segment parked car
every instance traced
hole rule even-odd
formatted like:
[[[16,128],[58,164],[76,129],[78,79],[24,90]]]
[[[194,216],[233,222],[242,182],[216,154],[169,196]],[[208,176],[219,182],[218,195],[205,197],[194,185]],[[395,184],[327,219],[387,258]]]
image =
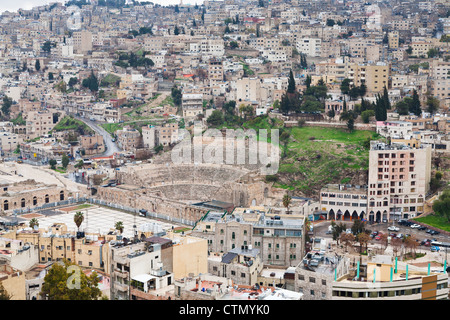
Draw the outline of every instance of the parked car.
[[[381,238],[381,234],[380,234],[376,236],[375,239],[376,240],[380,240]]]
[[[431,252],[439,252],[440,251],[440,247],[436,246],[431,246]]]
[[[420,227],[420,225],[418,224],[413,224],[409,227],[415,229],[416,229]]]
[[[147,213],[147,210],[143,209],[140,209],[139,212],[139,216],[141,216],[146,217]]]
[[[427,228],[426,233],[430,233],[429,234],[434,230],[428,229]]]
[[[428,229],[424,226],[420,226],[418,229],[418,230],[422,231]]]
[[[404,235],[402,233],[398,233],[400,234],[397,234],[397,237],[398,239],[402,239]]]
[[[393,231],[398,232],[399,230],[399,228],[395,226],[391,225],[393,226],[391,226],[387,228],[389,231]]]

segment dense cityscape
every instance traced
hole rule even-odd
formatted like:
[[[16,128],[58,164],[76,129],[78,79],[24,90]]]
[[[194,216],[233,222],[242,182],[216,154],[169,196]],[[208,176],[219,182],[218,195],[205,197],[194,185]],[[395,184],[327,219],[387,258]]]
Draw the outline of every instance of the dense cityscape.
[[[269,314],[269,300],[338,300],[342,301],[405,300],[449,300],[450,189],[450,0],[397,1],[303,0],[231,0],[168,4],[129,0],[70,0],[10,11],[0,5],[0,188],[0,300],[178,300],[203,301],[199,309],[179,308],[178,315],[214,315],[207,301],[266,302],[257,308],[249,304],[243,309],[223,308],[223,314]]]

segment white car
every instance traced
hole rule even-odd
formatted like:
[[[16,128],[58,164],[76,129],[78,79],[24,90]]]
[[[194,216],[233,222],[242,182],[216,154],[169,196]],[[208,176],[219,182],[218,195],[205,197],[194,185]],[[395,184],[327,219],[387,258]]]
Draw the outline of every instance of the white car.
[[[395,232],[399,231],[399,228],[395,226],[391,226],[387,228],[389,231],[394,231]]]
[[[422,226],[418,224],[414,224],[410,226],[411,228],[415,229],[420,227]]]

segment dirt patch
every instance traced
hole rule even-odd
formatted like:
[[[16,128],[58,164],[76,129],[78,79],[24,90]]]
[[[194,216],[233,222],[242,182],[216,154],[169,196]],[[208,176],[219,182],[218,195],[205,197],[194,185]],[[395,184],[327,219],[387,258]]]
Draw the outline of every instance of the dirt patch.
[[[419,262],[421,263],[412,263],[410,264],[418,267],[428,267],[428,264],[430,263],[430,266],[433,267],[441,267],[442,265],[438,263],[434,262]]]
[[[22,218],[28,219],[37,218],[43,217],[45,216],[40,214],[34,213],[29,213],[31,214],[26,214],[19,216]]]

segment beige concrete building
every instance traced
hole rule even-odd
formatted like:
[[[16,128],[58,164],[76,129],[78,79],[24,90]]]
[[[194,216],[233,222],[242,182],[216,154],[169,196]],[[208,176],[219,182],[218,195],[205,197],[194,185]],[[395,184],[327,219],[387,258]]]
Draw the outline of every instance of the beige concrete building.
[[[320,190],[320,210],[326,212],[328,220],[338,220],[351,221],[357,219],[367,219],[367,186],[356,186],[341,184],[328,184]]]
[[[196,117],[198,115],[203,113],[203,94],[183,94],[182,97],[182,105],[183,117],[185,118],[192,119]]]
[[[85,154],[87,155],[91,155],[103,153],[105,151],[105,147],[103,139],[103,136],[99,135],[95,135],[93,136],[81,136],[80,138],[80,142],[81,148],[85,150]]]
[[[93,47],[93,37],[91,32],[83,30],[84,31],[77,31],[73,33],[73,49],[75,53],[79,53],[83,54],[89,52],[87,51],[92,51]]]
[[[230,279],[236,284],[253,286],[258,283],[258,274],[262,271],[263,266],[258,249],[242,249],[236,248],[224,254],[215,253],[210,255],[208,259],[208,273],[213,275],[220,276]]]
[[[388,145],[378,142],[372,142],[369,154],[368,202],[368,220],[381,222],[382,220],[386,221],[413,218],[424,210],[423,204],[427,193],[429,189],[429,184],[431,177],[431,148],[411,148],[405,145],[397,144]]]
[[[111,300],[148,300],[158,296],[165,296],[166,300],[170,295],[170,291],[173,291],[173,275],[165,270],[161,260],[161,246],[149,244],[148,242],[129,242],[124,240],[111,243],[110,265],[111,275],[110,294]]]
[[[116,132],[117,138],[117,142],[120,148],[127,151],[132,151],[142,146],[142,138],[141,133],[137,130],[128,126],[126,126],[121,130],[117,130]]]

